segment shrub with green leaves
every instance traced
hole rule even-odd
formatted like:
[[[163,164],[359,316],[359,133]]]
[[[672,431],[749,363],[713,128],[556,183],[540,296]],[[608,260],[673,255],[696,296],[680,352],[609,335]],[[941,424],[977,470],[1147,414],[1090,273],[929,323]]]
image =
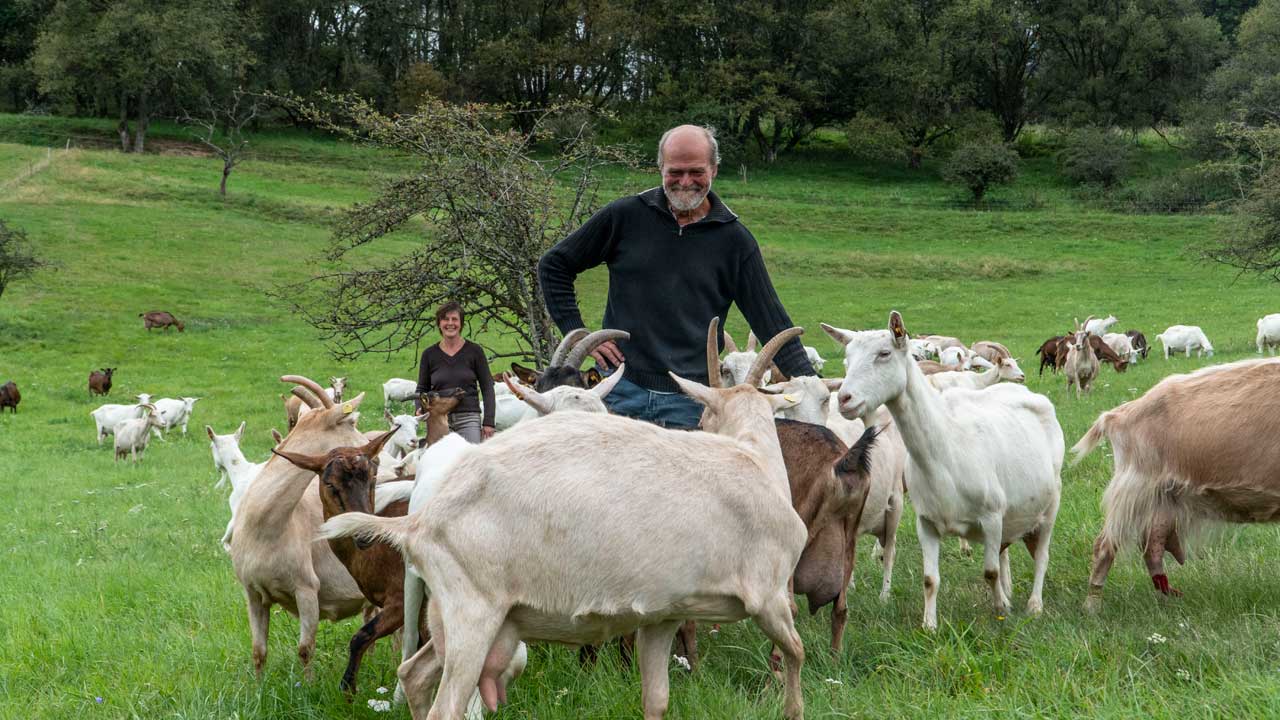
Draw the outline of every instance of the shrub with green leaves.
[[[1017,153],[1006,144],[988,141],[978,141],[963,144],[957,147],[944,167],[942,176],[947,182],[965,187],[972,193],[975,202],[981,202],[987,191],[994,185],[1011,183],[1018,175],[1019,159]]]
[[[1068,135],[1058,157],[1059,166],[1065,176],[1078,183],[1095,183],[1109,188],[1121,183],[1129,168],[1132,148],[1128,140],[1108,129],[1098,128],[1077,128]]]

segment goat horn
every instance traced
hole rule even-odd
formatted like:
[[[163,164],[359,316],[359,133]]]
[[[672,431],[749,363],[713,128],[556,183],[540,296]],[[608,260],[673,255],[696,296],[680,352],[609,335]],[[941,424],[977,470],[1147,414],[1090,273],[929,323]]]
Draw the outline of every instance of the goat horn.
[[[713,317],[708,328],[706,353],[707,357],[708,386],[714,388],[722,387],[720,379],[720,370],[719,349],[717,341],[717,336],[719,329],[719,317]],[[732,342],[727,333],[722,333],[727,347],[731,346]]]
[[[774,356],[786,342],[803,334],[803,328],[793,327],[780,332],[768,341],[760,351],[749,371],[744,383],[748,385],[755,386],[759,384],[765,371],[769,368]]]
[[[614,340],[626,340],[630,338],[629,332],[615,329],[603,329],[591,333],[573,347],[564,361],[564,365],[577,369],[589,354],[603,343]]]
[[[312,392],[320,402],[322,408],[332,408],[334,404],[325,391],[314,381],[306,377],[295,375],[285,375],[280,378],[281,381],[287,383],[293,383],[301,386]]]
[[[1086,320],[1084,324],[1080,329],[1084,329],[1088,327],[1089,322],[1096,318],[1094,317],[1096,316],[1091,315],[1086,318]]]
[[[315,394],[303,387],[299,386],[295,386],[291,391],[293,395],[297,397],[311,409],[318,409],[323,407],[320,403]]]
[[[562,364],[567,353],[578,343],[584,338],[588,336],[589,332],[586,328],[578,328],[566,334],[553,354],[549,362],[550,367],[558,366]]]
[[[722,333],[725,350],[730,353],[740,352],[736,345],[731,336],[726,331]]]

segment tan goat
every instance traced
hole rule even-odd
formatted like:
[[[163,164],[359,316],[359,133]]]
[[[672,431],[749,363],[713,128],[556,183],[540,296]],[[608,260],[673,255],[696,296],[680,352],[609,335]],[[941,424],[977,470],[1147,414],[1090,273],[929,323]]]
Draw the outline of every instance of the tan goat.
[[[1098,374],[1100,364],[1089,341],[1089,335],[1077,321],[1075,333],[1070,340],[1064,365],[1064,371],[1067,377],[1067,390],[1075,386],[1077,398],[1091,390],[1092,383]]]
[[[1155,588],[1163,594],[1181,594],[1169,586],[1163,563],[1165,551],[1184,564],[1187,540],[1208,522],[1256,523],[1280,521],[1280,444],[1273,441],[1280,431],[1280,358],[1239,362],[1205,368],[1193,373],[1166,377],[1143,396],[1100,415],[1082,439],[1072,448],[1076,463],[1107,438],[1114,453],[1114,474],[1102,500],[1105,517],[1102,530],[1095,542],[1086,609],[1096,610],[1101,607],[1102,589],[1118,549],[1136,544],[1143,548],[1146,564]]]

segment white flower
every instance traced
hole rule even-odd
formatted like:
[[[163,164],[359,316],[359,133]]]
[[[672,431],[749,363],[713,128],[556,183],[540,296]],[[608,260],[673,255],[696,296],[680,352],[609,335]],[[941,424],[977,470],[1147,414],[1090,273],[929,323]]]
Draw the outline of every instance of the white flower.
[[[379,686],[375,691],[379,694],[385,694],[389,692],[388,688]]]
[[[1176,676],[1180,679],[1186,681],[1190,681],[1192,677],[1191,673],[1185,669],[1178,669],[1176,672]]]
[[[1164,636],[1158,633],[1154,633],[1148,637],[1148,642],[1156,644],[1161,644],[1166,643],[1168,639]]]
[[[831,678],[826,678],[825,681],[826,683],[834,685],[842,685],[843,683],[837,679]]]
[[[677,655],[673,655],[673,659],[686,671],[691,671],[691,667],[690,663],[687,658]]]
[[[368,699],[368,705],[374,712],[388,712],[391,708],[391,704],[389,701],[376,699]]]

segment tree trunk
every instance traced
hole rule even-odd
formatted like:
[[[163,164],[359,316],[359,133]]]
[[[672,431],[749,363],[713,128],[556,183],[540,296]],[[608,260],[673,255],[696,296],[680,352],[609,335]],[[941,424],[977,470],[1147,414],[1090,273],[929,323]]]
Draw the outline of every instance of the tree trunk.
[[[220,186],[220,195],[225,198],[226,194],[226,187],[228,178],[232,171],[233,165],[229,160],[224,160],[224,166]]]
[[[145,145],[145,138],[149,122],[149,112],[147,91],[140,92],[137,107],[137,126],[135,134],[134,153],[143,153]]]
[[[128,96],[122,91],[120,95],[119,117],[119,121],[117,129],[121,142],[121,146],[122,152],[129,152],[129,146]]]

